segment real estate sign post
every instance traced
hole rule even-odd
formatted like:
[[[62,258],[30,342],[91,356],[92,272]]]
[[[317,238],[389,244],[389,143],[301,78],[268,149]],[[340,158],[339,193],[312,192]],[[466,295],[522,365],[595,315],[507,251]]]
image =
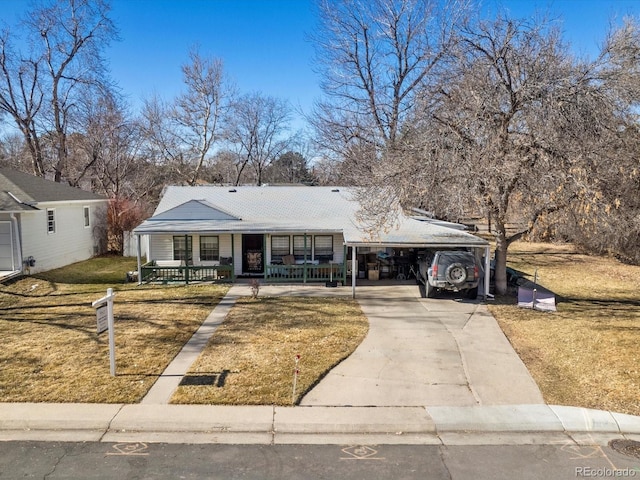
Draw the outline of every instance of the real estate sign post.
[[[98,335],[108,329],[109,341],[110,365],[111,376],[116,376],[115,361],[115,346],[114,329],[113,306],[113,300],[114,296],[112,288],[107,288],[107,295],[93,302],[92,305],[96,309],[97,321],[97,327]]]

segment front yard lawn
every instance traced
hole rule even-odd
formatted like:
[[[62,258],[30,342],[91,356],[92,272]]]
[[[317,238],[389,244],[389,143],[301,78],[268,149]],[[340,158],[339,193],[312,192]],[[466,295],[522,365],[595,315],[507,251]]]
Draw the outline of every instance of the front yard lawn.
[[[123,283],[126,271],[135,270],[135,259],[104,256],[34,276],[26,277],[6,285],[0,285],[0,336],[2,343],[0,354],[0,402],[71,402],[132,403],[139,401],[230,287],[217,285],[177,286],[140,286]],[[96,315],[91,303],[105,295],[110,286],[116,294],[114,304],[116,352],[116,377],[110,376],[107,332],[97,336]]]
[[[229,404],[234,405],[263,404],[290,405],[299,401],[306,392],[326,373],[334,366],[352,353],[364,338],[368,330],[368,321],[355,300],[342,298],[283,297],[260,297],[256,299],[242,297],[232,309],[226,320],[218,329],[205,350],[191,369],[189,376],[208,376],[214,379],[213,384],[179,386],[171,403]],[[293,395],[294,374],[298,354],[299,356],[296,395]]]
[[[583,255],[570,245],[534,244],[517,242],[509,248],[509,266],[525,273],[533,280],[534,269],[538,270],[539,283],[556,294],[558,312],[547,313],[517,308],[513,299],[499,299],[490,308],[503,330],[537,382],[547,403],[587,407],[640,415],[640,267],[623,264],[612,258]]]
[[[127,271],[135,269],[135,260],[118,257],[97,258],[34,276],[26,277],[0,287],[0,336],[2,343],[0,354],[0,402],[58,402],[135,403],[140,401],[159,376],[229,289],[227,285],[158,286],[123,283]],[[355,301],[341,298],[240,298],[225,322],[216,332],[208,348],[193,367],[194,372],[214,375],[225,371],[224,388],[200,386],[179,387],[173,401],[178,403],[263,404],[291,404],[293,374],[296,355],[301,355],[296,400],[338,362],[350,354],[362,340],[369,324]],[[108,333],[97,335],[96,314],[90,303],[104,296],[110,286],[115,292],[116,377],[110,377]]]

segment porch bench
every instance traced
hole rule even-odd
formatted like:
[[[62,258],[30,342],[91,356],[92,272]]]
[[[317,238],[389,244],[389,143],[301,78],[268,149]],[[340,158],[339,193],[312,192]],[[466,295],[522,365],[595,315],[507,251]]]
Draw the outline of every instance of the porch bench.
[[[175,267],[177,268],[182,266],[182,261],[180,260],[156,260],[155,262],[155,266],[162,267]]]
[[[182,274],[183,261],[179,260],[156,260],[154,267],[161,267],[157,270],[154,270],[154,274],[162,279],[163,283],[165,283],[174,279],[179,279]]]

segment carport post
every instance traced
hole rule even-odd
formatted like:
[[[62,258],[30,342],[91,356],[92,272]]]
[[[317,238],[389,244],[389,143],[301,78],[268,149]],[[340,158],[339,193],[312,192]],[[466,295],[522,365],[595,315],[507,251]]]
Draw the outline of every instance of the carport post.
[[[138,281],[138,285],[141,285],[142,281],[141,262],[141,235],[137,233],[137,263]]]
[[[352,247],[352,269],[351,267],[352,275],[352,296],[354,300],[356,297],[356,276],[358,272],[357,273],[356,254],[356,248],[357,248],[354,244]]]

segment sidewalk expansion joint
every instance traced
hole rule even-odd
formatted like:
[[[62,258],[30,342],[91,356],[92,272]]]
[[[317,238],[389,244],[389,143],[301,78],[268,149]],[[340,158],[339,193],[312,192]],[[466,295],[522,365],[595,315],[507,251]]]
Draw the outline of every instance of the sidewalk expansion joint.
[[[116,413],[112,416],[107,425],[105,430],[101,434],[99,439],[98,442],[102,442],[104,438],[107,434],[111,432],[112,429],[111,426],[116,417],[121,413],[125,406],[125,404],[121,404],[118,409]]]

